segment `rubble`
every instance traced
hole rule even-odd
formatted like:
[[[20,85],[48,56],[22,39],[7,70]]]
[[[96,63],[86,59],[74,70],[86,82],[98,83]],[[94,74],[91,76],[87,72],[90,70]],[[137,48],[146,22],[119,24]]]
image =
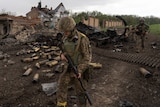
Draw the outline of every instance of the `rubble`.
[[[46,94],[48,95],[46,96],[51,96],[53,94],[57,91],[57,82],[52,82],[50,83],[42,83],[41,86],[42,84],[42,89],[45,93]]]

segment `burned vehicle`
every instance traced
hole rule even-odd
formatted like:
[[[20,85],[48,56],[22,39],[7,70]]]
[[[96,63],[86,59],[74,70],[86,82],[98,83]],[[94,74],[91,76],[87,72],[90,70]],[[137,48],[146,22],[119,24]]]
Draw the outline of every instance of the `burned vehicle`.
[[[123,27],[119,28],[109,28],[105,31],[102,31],[98,30],[94,27],[89,26],[84,24],[81,22],[79,22],[76,26],[76,27],[78,30],[86,35],[87,35],[91,42],[91,44],[97,47],[98,47],[108,44],[108,43],[111,44],[111,43],[118,44],[118,43],[127,41],[127,38],[125,34],[126,34],[127,26],[126,28],[127,24],[126,21],[121,17],[119,16],[115,16],[123,22]]]

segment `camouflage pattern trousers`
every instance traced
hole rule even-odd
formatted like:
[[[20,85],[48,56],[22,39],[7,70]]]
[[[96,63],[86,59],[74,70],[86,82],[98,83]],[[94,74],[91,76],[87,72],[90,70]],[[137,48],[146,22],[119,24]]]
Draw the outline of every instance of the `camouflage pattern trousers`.
[[[145,40],[145,35],[136,35],[136,39],[135,37],[136,41],[136,51],[138,52],[142,51],[145,47],[144,38]]]
[[[87,104],[85,94],[84,95],[84,90],[83,90],[79,81],[75,76],[73,72],[73,71],[71,72],[66,72],[62,73],[59,79],[58,84],[58,89],[56,94],[57,96],[57,102],[62,102],[60,103],[67,102],[67,98],[68,88],[69,85],[73,85],[78,99],[78,107],[86,107],[86,102]],[[84,86],[85,89],[87,85],[87,81],[83,79],[81,79]]]

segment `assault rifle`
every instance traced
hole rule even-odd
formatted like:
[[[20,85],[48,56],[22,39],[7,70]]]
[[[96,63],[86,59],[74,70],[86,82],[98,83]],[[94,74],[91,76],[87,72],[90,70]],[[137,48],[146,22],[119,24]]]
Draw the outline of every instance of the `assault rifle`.
[[[77,67],[75,66],[70,56],[66,53],[65,52],[65,56],[68,61],[69,66],[73,69],[75,75],[78,77],[79,74],[78,73]],[[90,105],[92,105],[92,102],[87,91],[84,86],[82,82],[81,78],[77,78],[80,83],[81,86],[84,91],[84,93]],[[58,46],[62,52],[63,53],[66,51],[62,48],[62,44],[63,44],[61,37],[62,39],[62,34],[58,33],[57,35],[58,41],[59,41]]]

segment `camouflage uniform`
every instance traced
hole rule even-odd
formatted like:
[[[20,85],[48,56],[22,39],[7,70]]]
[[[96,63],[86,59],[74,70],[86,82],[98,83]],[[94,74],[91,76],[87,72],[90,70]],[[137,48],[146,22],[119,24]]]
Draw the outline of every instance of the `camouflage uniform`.
[[[144,23],[144,19],[140,19],[140,23],[136,26],[136,52],[139,52],[144,49],[145,45],[144,42],[146,34],[148,33],[149,27],[148,25]]]
[[[65,52],[70,55],[73,62],[76,66],[78,70],[82,75],[81,79],[84,86],[86,89],[87,83],[87,78],[84,78],[85,73],[88,68],[89,65],[88,64],[91,60],[91,55],[89,47],[90,47],[89,43],[89,39],[83,34],[79,32],[75,29],[73,29],[71,35],[68,37],[64,37],[63,40],[63,44],[62,48],[65,50],[64,55],[65,53]],[[86,107],[86,98],[84,92],[84,91],[81,86],[81,85],[70,66],[66,63],[65,65],[65,69],[61,75],[58,82],[58,90],[56,94],[57,94],[57,106],[60,107],[65,107],[66,104],[67,106],[67,97],[68,85],[73,84],[79,101],[78,107]]]
[[[135,28],[132,24],[130,27],[129,37],[130,35],[131,41],[135,42],[136,41],[135,32]]]

